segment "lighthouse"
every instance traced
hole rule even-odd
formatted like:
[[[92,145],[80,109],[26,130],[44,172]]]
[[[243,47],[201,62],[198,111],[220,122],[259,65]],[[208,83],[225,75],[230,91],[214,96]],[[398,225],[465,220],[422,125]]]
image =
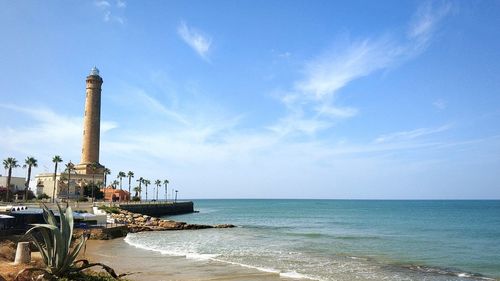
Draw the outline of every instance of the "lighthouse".
[[[75,168],[76,172],[80,174],[92,174],[101,173],[104,167],[99,163],[100,140],[101,99],[101,88],[103,80],[99,74],[99,70],[94,66],[86,78],[86,91],[85,106],[83,122],[83,132],[81,158],[81,162]]]

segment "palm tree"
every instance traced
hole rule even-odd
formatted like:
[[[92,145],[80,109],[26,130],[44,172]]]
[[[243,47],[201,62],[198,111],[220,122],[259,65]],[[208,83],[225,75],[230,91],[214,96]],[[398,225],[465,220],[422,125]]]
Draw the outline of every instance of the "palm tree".
[[[141,177],[137,180],[139,183],[139,188],[140,192],[139,190],[139,195],[141,194],[142,190],[141,184],[143,183],[144,179],[145,178]],[[137,194],[136,193],[135,197],[139,196]]]
[[[126,177],[127,175],[124,173],[126,172],[120,171],[117,176],[118,180],[119,179],[120,188],[122,191],[122,178]]]
[[[4,168],[9,170],[8,171],[7,186],[6,201],[9,201],[10,199],[10,188],[12,169],[20,166],[17,164],[17,160],[14,158],[9,157],[3,161]]]
[[[129,189],[128,187],[129,196],[130,198],[131,190],[131,178],[135,177],[134,176],[134,173],[131,171],[130,170],[127,174],[129,181]]]
[[[111,174],[111,170],[107,168],[104,168],[104,188],[108,187],[107,186],[107,175],[110,175]]]
[[[141,186],[135,186],[133,190],[135,193],[134,197],[138,197],[138,196],[142,191],[142,190]]]
[[[25,160],[25,164],[23,165],[23,169],[24,168],[28,167],[27,180],[25,186],[25,202],[27,201],[29,185],[31,177],[31,173],[32,167],[36,167],[38,166],[37,161],[38,160],[33,157],[27,157]]]
[[[58,155],[57,155],[53,157],[52,161],[55,165],[54,174],[53,179],[54,183],[52,197],[52,201],[54,204],[55,200],[56,184],[56,180],[58,164],[59,163],[63,161],[61,157]]]
[[[112,188],[114,189],[118,188],[117,187],[120,182],[116,180],[115,179],[112,183]]]
[[[169,182],[166,178],[163,182],[163,183],[165,187],[165,201],[168,202],[167,197],[167,193],[168,195],[167,190],[167,186],[169,183]]]
[[[66,163],[66,170],[68,173],[68,181],[67,192],[66,196],[67,194],[67,199],[69,199],[70,182],[71,178],[71,171],[74,170],[74,165],[70,160],[70,163],[69,161],[67,165]]]
[[[143,181],[144,186],[145,185],[146,201],[148,200],[148,188],[147,188],[150,183],[151,185],[151,182],[149,180],[145,179]]]
[[[156,201],[158,201],[158,193],[159,187],[160,187],[162,183],[161,180],[157,179],[155,182],[156,188]]]

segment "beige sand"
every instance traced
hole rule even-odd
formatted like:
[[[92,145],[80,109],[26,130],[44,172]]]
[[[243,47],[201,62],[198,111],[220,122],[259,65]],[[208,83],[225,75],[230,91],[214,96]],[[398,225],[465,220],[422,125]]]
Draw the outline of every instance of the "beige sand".
[[[85,256],[88,260],[104,263],[114,268],[118,274],[132,272],[137,273],[126,277],[133,280],[155,281],[166,280],[177,280],[175,281],[187,280],[191,281],[200,280],[267,281],[277,281],[294,280],[292,279],[280,278],[279,274],[263,272],[250,268],[208,260],[192,260],[181,257],[175,257],[161,254],[156,252],[140,249],[129,245],[121,239],[106,241],[100,241],[92,240],[88,241]]]

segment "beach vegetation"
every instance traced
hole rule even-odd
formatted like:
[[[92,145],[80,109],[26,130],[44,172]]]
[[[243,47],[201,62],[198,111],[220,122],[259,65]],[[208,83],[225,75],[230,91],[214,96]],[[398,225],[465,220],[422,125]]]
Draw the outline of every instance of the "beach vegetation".
[[[104,194],[100,189],[98,185],[94,184],[88,184],[90,185],[85,185],[83,189],[84,196],[90,197],[95,199],[99,200],[104,198]]]
[[[121,209],[116,206],[108,206],[102,205],[98,207],[100,209],[108,213],[120,214],[120,210]]]
[[[114,281],[117,279],[104,272],[102,272],[86,271],[85,273],[81,272],[76,273],[71,276],[71,278],[66,277],[60,278],[59,277],[58,281]],[[120,280],[125,281],[128,279],[120,278]]]
[[[105,270],[112,278],[119,278],[112,268],[100,263],[91,263],[86,260],[75,260],[86,241],[86,237],[82,234],[79,242],[72,246],[73,227],[74,223],[72,208],[68,206],[64,209],[57,203],[59,214],[59,220],[57,220],[53,212],[44,205],[42,205],[44,219],[47,224],[33,224],[33,227],[28,230],[25,235],[32,242],[39,251],[45,267],[37,267],[25,268],[18,273],[15,280],[21,280],[25,275],[30,274],[41,273],[34,279],[53,280],[59,279],[64,276],[69,280],[75,280],[72,275],[80,275],[79,272],[90,267],[99,266]]]
[[[41,195],[40,193],[37,197],[37,201],[38,200],[50,199],[50,196],[46,195],[48,194],[43,193]]]

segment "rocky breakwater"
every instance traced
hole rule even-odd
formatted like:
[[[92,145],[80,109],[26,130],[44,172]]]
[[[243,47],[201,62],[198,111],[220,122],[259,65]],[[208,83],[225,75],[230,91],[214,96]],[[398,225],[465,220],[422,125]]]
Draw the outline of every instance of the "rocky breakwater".
[[[134,213],[121,209],[120,209],[118,213],[110,213],[111,217],[115,220],[115,222],[120,224],[124,224],[128,226],[128,231],[133,233],[137,232],[150,231],[160,231],[183,230],[195,230],[199,229],[220,228],[232,228],[236,226],[230,224],[208,225],[193,224],[189,224],[184,222],[179,222],[171,220],[166,220],[151,216]]]

